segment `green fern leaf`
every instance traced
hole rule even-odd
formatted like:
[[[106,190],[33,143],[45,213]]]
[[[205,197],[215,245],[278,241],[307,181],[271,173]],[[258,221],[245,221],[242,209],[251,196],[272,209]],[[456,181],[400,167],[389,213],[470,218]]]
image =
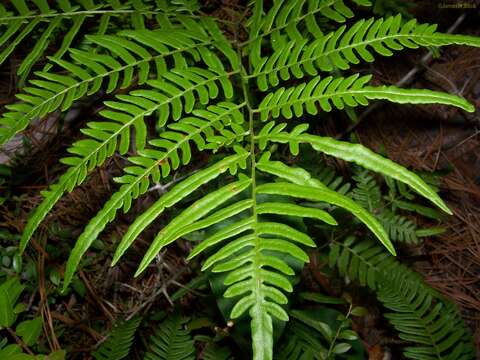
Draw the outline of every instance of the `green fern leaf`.
[[[54,57],[59,59],[65,54],[79,34],[87,17],[98,17],[103,29],[108,28],[108,23],[111,17],[122,17],[131,16],[134,28],[144,27],[144,20],[157,12],[152,10],[144,1],[127,1],[123,4],[116,2],[95,3],[82,1],[77,5],[73,5],[68,1],[60,1],[48,2],[44,0],[34,1],[29,3],[22,0],[10,0],[4,5],[0,5],[0,27],[2,35],[0,39],[0,48],[4,48],[0,55],[0,63],[1,65],[16,48],[16,47],[35,33],[40,33],[39,38],[32,50],[19,66],[17,74],[25,79],[34,65],[44,54],[51,41],[55,38],[54,33],[66,28],[69,29],[62,41],[60,48],[55,52]],[[47,28],[42,30],[42,23],[48,23]]]
[[[205,87],[205,79],[197,80],[210,73],[203,69],[197,70],[193,69],[191,73],[182,74],[180,69],[186,69],[187,56],[194,61],[206,63],[215,73],[226,89],[228,81],[222,75],[221,63],[213,52],[208,49],[206,45],[222,43],[217,39],[212,39],[198,31],[193,33],[181,28],[167,31],[122,31],[119,36],[105,35],[88,36],[89,40],[105,53],[97,53],[92,50],[88,51],[71,50],[72,63],[53,57],[51,61],[68,72],[68,76],[47,72],[38,72],[37,76],[43,79],[30,81],[33,86],[22,89],[26,93],[16,95],[21,102],[6,107],[9,111],[3,114],[0,120],[0,145],[6,143],[17,133],[25,129],[36,117],[41,118],[55,110],[68,110],[75,101],[85,96],[94,94],[105,84],[107,94],[119,88],[126,88],[133,83],[135,71],[138,71],[138,84],[145,84],[152,73],[150,63],[155,63],[157,74],[168,76],[164,79],[171,83],[168,77],[173,78],[175,71],[167,74],[166,59],[173,58],[179,77],[188,76],[188,81],[199,82]],[[120,75],[123,79],[120,83]]]
[[[422,89],[403,89],[392,86],[365,86],[371,77],[370,75],[359,77],[359,73],[346,78],[334,78],[330,76],[321,80],[317,77],[308,82],[286,89],[282,87],[274,92],[269,93],[261,102],[258,108],[254,110],[265,121],[271,117],[275,119],[281,115],[288,119],[302,116],[305,110],[312,115],[316,115],[318,111],[317,105],[326,112],[332,111],[332,106],[342,111],[346,106],[355,107],[359,105],[367,106],[369,99],[384,100],[402,104],[427,104],[436,103],[455,106],[472,113],[476,108],[463,98],[445,93]]]
[[[363,20],[324,34],[324,23],[343,23],[355,13],[348,7],[370,5],[368,0],[297,0],[251,1],[245,10],[251,19],[235,24],[204,15],[196,1],[136,0],[82,1],[74,7],[71,1],[14,0],[0,7],[0,63],[24,40],[45,29],[19,69],[24,77],[50,47],[52,35],[61,30],[66,36],[49,62],[23,90],[0,117],[0,144],[4,144],[34,121],[54,112],[68,112],[79,100],[95,94],[116,94],[104,103],[100,119],[88,123],[81,131],[86,136],[69,147],[70,156],[62,160],[70,168],[46,191],[44,200],[31,215],[19,244],[23,251],[33,233],[61,196],[82,183],[91,171],[116,154],[127,155],[129,163],[123,170],[123,175],[115,179],[120,185],[80,235],[66,265],[64,287],[68,286],[85,252],[121,209],[127,213],[135,200],[192,161],[195,150],[220,152],[221,161],[198,169],[168,190],[131,224],[116,250],[112,260],[115,265],[138,236],[168,208],[179,206],[150,244],[135,275],[145,270],[159,251],[175,241],[198,231],[207,234],[191,251],[189,259],[206,253],[202,269],[222,274],[226,298],[232,298],[231,319],[250,318],[254,360],[273,359],[273,320],[287,321],[288,294],[293,291],[294,271],[310,260],[306,249],[317,246],[309,233],[309,224],[320,220],[323,228],[337,223],[329,211],[340,206],[366,225],[391,253],[395,251],[389,239],[412,240],[412,224],[379,211],[376,184],[367,180],[350,195],[342,179],[327,171],[308,172],[270,159],[269,143],[273,150],[284,143],[296,157],[307,143],[314,151],[348,161],[396,180],[401,194],[409,194],[408,186],[449,214],[446,204],[419,176],[360,145],[308,134],[305,121],[289,131],[277,118],[299,118],[305,115],[368,104],[370,100],[386,100],[403,104],[447,104],[472,112],[474,106],[458,96],[427,90],[368,85],[371,76],[355,75],[335,78],[321,72],[343,71],[362,61],[372,62],[375,55],[389,56],[400,49],[458,44],[480,46],[478,38],[437,33],[434,26],[401,21],[401,17]],[[443,301],[434,295],[426,313],[419,313],[419,303],[427,298],[422,288],[406,294],[399,265],[378,246],[349,239],[343,243],[332,243],[329,261],[341,274],[381,292],[388,280],[407,307],[406,316],[442,324],[435,309]],[[177,316],[160,332],[149,357],[192,358],[194,353],[190,335],[183,328],[184,320]],[[434,341],[440,354],[469,354],[445,339],[447,335],[464,343],[468,335],[452,322],[446,333],[433,329]],[[418,333],[421,345],[406,356],[430,355],[432,342],[425,344],[423,333]],[[415,342],[408,322],[406,328],[392,316],[392,323],[408,341]],[[93,32],[86,33],[80,49],[71,49],[88,22]],[[214,189],[200,195],[200,188],[216,179]],[[294,343],[286,353],[294,359],[297,349]],[[385,293],[385,307],[397,306]],[[284,84],[294,77],[303,81],[292,84]],[[320,347],[316,353],[306,352],[304,357],[319,355]],[[181,340],[189,343],[188,348],[179,346]],[[245,29],[249,39],[241,43]],[[262,127],[262,121],[273,120]],[[188,203],[191,194],[196,201]]]
[[[271,141],[282,143],[288,143],[293,154],[298,154],[298,143],[309,143],[314,150],[357,164],[366,169],[391,177],[400,182],[407,184],[418,193],[431,201],[441,209],[447,213],[452,214],[446,205],[441,199],[436,192],[431,189],[419,176],[414,173],[409,171],[400,165],[373,152],[367,148],[359,144],[353,144],[336,140],[331,138],[305,134],[301,134],[307,129],[303,125],[298,127],[290,133],[284,132],[282,127],[273,128],[267,125],[259,134],[257,138],[260,142],[260,146],[263,150],[268,142]]]
[[[385,315],[398,332],[401,339],[417,345],[404,347],[404,354],[407,358],[416,359],[469,359],[474,357],[474,349],[471,342],[471,337],[455,307],[434,290],[425,284],[419,275],[398,262],[381,248],[369,241],[355,242],[353,238],[349,238],[342,242],[337,242],[332,245],[329,256],[329,266],[337,266],[341,275],[347,276],[352,280],[358,280],[361,285],[367,285],[372,289],[376,291],[378,299],[389,309],[394,312]]]
[[[122,321],[115,324],[106,341],[96,350],[92,354],[96,360],[120,360],[127,357],[133,343],[135,333],[141,321],[140,317],[135,317],[127,321]]]
[[[191,360],[195,359],[195,351],[194,342],[189,332],[185,327],[185,323],[188,321],[177,314],[169,317],[161,323],[155,333],[150,337],[149,344],[149,350],[145,355],[144,360],[169,360],[173,359],[178,360]]]
[[[344,0],[315,0],[306,2],[294,0],[284,1],[277,0],[273,2],[273,6],[268,10],[265,16],[253,16],[251,20],[248,24],[250,29],[248,45],[247,49],[250,54],[250,60],[254,66],[262,62],[261,52],[263,38],[270,36],[272,44],[281,44],[284,31],[287,37],[293,41],[301,41],[303,38],[301,31],[297,28],[301,25],[304,25],[310,34],[316,38],[320,37],[324,34],[317,23],[317,16],[321,15],[322,17],[341,23],[354,16],[352,10],[345,5]],[[371,6],[370,0],[353,0],[354,3],[365,6]],[[255,14],[262,15],[262,2],[258,0]]]
[[[380,208],[381,204],[381,193],[380,188],[375,179],[375,178],[366,171],[364,171],[352,177],[356,182],[356,187],[352,190],[351,195],[354,200],[363,207],[371,212],[376,212]]]
[[[172,159],[174,169],[178,168],[178,149],[183,151],[182,164],[190,162],[190,148],[189,141],[193,140],[202,151],[206,142],[201,135],[208,137],[213,135],[213,128],[222,129],[224,125],[239,124],[243,121],[237,107],[229,103],[221,103],[216,106],[211,105],[208,110],[192,110],[195,104],[194,91],[198,93],[201,104],[206,104],[213,98],[218,97],[219,89],[215,83],[219,80],[226,97],[232,97],[232,88],[226,74],[220,74],[202,69],[192,68],[187,70],[176,70],[164,74],[164,82],[154,81],[149,82],[153,89],[135,90],[128,95],[118,95],[117,99],[122,101],[110,101],[105,103],[109,109],[99,112],[107,121],[87,123],[88,128],[81,131],[91,138],[76,142],[68,151],[77,156],[65,158],[60,161],[70,166],[69,170],[47,191],[43,193],[44,199],[32,214],[23,232],[20,248],[24,249],[33,233],[48,212],[62,196],[65,191],[71,191],[85,180],[88,173],[96,167],[101,165],[118,150],[120,154],[125,154],[130,149],[130,127],[135,129],[135,146],[137,150],[143,150],[146,140],[146,131],[145,118],[155,112],[159,112],[159,126],[164,126],[170,115],[177,121],[184,112],[192,113],[198,117],[189,117],[169,126],[173,131],[168,131],[163,134],[164,139],[156,141],[154,145],[167,150],[166,156],[159,155],[159,162],[163,161],[163,177],[167,176],[169,171],[168,158]],[[169,83],[174,78],[180,86]],[[172,140],[178,142],[176,147]]]
[[[271,86],[277,86],[281,80],[289,80],[292,75],[297,78],[301,78],[307,75],[316,76],[319,71],[329,72],[336,68],[342,70],[348,70],[352,64],[358,64],[362,60],[368,62],[375,61],[371,51],[383,56],[392,56],[394,51],[399,51],[405,48],[413,48],[433,46],[458,45],[480,46],[478,38],[470,36],[445,34],[436,32],[436,25],[423,24],[419,26],[414,19],[402,24],[401,15],[384,19],[377,19],[361,20],[348,28],[344,25],[334,32],[324,35],[316,31],[313,41],[300,35],[287,41],[279,39],[272,55],[264,58],[256,66],[251,78],[255,78],[260,89],[266,91]]]
[[[124,185],[106,202],[104,206],[88,224],[79,238],[69,257],[65,273],[64,288],[68,286],[79,263],[82,256],[109,222],[115,218],[116,211],[121,208],[126,212],[130,209],[132,201],[147,191],[151,180],[158,182],[160,178],[168,176],[171,167],[168,162],[170,160],[172,168],[176,169],[179,165],[178,150],[182,148],[182,144],[187,144],[188,140],[199,133],[204,129],[200,128],[197,133],[193,133],[179,138],[177,143],[167,142],[165,147],[165,142],[156,143],[161,147],[166,148],[165,152],[157,151],[143,152],[147,156],[130,158],[135,166],[125,168],[127,174],[116,180]],[[175,204],[204,183],[216,177],[229,168],[233,173],[238,165],[242,166],[248,154],[242,149],[238,149],[239,153],[225,159],[217,165],[196,174],[188,181],[184,181],[173,188],[169,196],[163,197],[149,209],[160,211]],[[114,258],[114,263],[129,246],[134,239],[124,237]],[[220,115],[213,113],[213,121],[225,120],[224,116],[231,110],[227,106]],[[183,156],[183,160],[189,161],[190,157]],[[148,218],[149,222],[145,226],[154,220]],[[238,106],[232,105],[235,111]],[[151,213],[146,211],[150,218]],[[212,125],[208,124],[205,128]]]
[[[402,242],[413,244],[418,244],[419,240],[417,234],[418,229],[416,224],[408,218],[398,215],[391,211],[385,208],[379,216],[379,220],[382,224],[392,240]]]
[[[394,312],[385,314],[385,316],[399,333],[401,339],[416,345],[404,347],[404,355],[411,359],[424,359],[428,358],[447,359],[471,359],[475,357],[475,350],[471,341],[471,337],[458,312],[453,304],[443,299],[429,288],[424,285],[418,275],[401,266],[397,271],[390,273],[379,285],[378,298],[386,307]]]

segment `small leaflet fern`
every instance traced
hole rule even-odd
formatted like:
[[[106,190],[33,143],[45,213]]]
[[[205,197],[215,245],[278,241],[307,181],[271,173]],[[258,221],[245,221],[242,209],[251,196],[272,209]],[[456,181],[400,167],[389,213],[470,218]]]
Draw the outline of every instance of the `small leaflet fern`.
[[[236,302],[229,314],[233,320],[247,315],[251,320],[253,359],[270,360],[273,355],[274,318],[287,322],[287,294],[293,291],[291,276],[295,273],[284,257],[292,256],[300,265],[309,261],[307,249],[317,246],[307,229],[299,229],[275,219],[285,215],[311,219],[331,226],[337,223],[324,205],[328,204],[345,209],[366,226],[393,255],[395,250],[385,229],[375,216],[340,189],[323,182],[302,168],[289,166],[275,158],[266,146],[287,144],[294,157],[300,153],[300,144],[317,152],[351,162],[405,184],[446,212],[451,212],[435,191],[416,174],[360,145],[306,133],[307,125],[299,119],[290,129],[282,120],[302,117],[305,112],[312,114],[368,104],[369,100],[387,100],[391,102],[417,104],[438,103],[451,105],[472,112],[474,107],[461,97],[429,90],[367,85],[371,76],[329,74],[332,69],[346,70],[361,60],[373,61],[372,51],[388,57],[396,49],[458,44],[480,47],[479,38],[438,33],[433,26],[408,22],[402,25],[399,17],[375,20],[361,20],[348,29],[343,26],[331,33],[324,33],[322,20],[343,23],[355,13],[341,0],[323,0],[253,1],[246,25],[249,39],[241,43],[241,23],[217,25],[215,18],[196,12],[194,2],[183,1],[184,6],[173,6],[179,2],[131,0],[124,3],[127,13],[147,11],[157,22],[152,31],[141,13],[134,20],[133,30],[122,28],[117,33],[107,32],[106,20],[100,20],[101,31],[86,35],[81,49],[68,49],[69,58],[56,56],[18,96],[19,102],[9,106],[0,119],[0,144],[4,144],[34,121],[55,111],[66,112],[90,95],[116,94],[114,100],[105,101],[100,120],[90,121],[82,132],[85,137],[69,147],[70,156],[62,160],[69,168],[44,194],[44,200],[32,214],[22,236],[21,249],[25,249],[35,230],[62,195],[82,183],[91,171],[116,155],[127,155],[129,163],[117,180],[119,187],[84,229],[71,252],[65,271],[64,288],[69,285],[83,255],[121,208],[126,212],[150,187],[192,161],[193,145],[200,151],[219,152],[224,158],[196,171],[163,194],[131,224],[115,251],[112,263],[118,262],[141,232],[173,206],[181,205],[180,212],[168,221],[155,237],[139,265],[136,275],[141,274],[163,248],[192,232],[221,225],[220,229],[198,243],[188,258],[206,254],[203,269],[225,274],[225,295]],[[215,179],[219,186],[189,205],[187,197]],[[23,0],[15,0],[16,10],[24,16],[31,16]],[[367,267],[361,281],[373,281]],[[368,0],[353,0],[354,5],[369,6]],[[114,0],[98,7],[123,5]],[[95,9],[95,3],[89,0],[81,4]],[[40,18],[35,10],[32,19]]]
[[[344,356],[355,358],[362,354],[347,353],[352,347],[352,341],[358,340],[358,335],[350,329],[350,317],[352,306],[346,316],[335,310],[319,306],[302,310],[295,309],[288,311],[292,319],[289,324],[283,336],[283,342],[276,354],[276,358],[283,360],[295,360],[306,359],[313,360],[332,359],[337,355],[344,354]],[[314,301],[322,298],[322,295],[317,293],[301,293],[300,296],[305,295]],[[331,298],[327,300],[339,304],[344,304],[343,299]],[[336,321],[324,322],[329,318]]]
[[[351,237],[342,242],[336,242],[332,244],[329,256],[329,263],[331,267],[337,267],[341,275],[346,276],[351,280],[356,280],[363,286],[367,286],[376,292],[378,299],[385,307],[393,312],[384,315],[399,333],[400,338],[412,344],[404,348],[404,355],[411,359],[473,359],[475,352],[469,331],[465,326],[455,306],[430,287],[425,284],[419,275],[398,262],[381,248],[370,240],[358,241]]]
[[[195,351],[194,342],[190,334],[189,330],[184,327],[188,319],[184,318],[177,314],[174,314],[163,321],[153,335],[149,338],[149,350],[145,355],[144,360],[168,360],[172,359],[179,360],[191,360],[195,359]]]
[[[376,212],[380,208],[381,204],[381,192],[380,187],[374,177],[366,171],[364,171],[352,177],[356,184],[355,188],[351,191],[351,195],[353,199],[363,207],[371,212]]]
[[[95,360],[120,360],[127,357],[131,349],[136,331],[141,321],[141,317],[135,317],[127,321],[120,321],[115,324],[106,341],[96,350],[92,354]]]
[[[402,209],[408,211],[414,211],[428,216],[436,220],[440,219],[433,209],[415,203],[402,201],[406,196],[410,201],[415,198],[414,194],[410,193],[408,189],[403,189],[403,186],[398,184],[388,177],[386,183],[389,189],[389,196],[383,199],[379,183],[368,171],[361,171],[352,177],[356,184],[350,194],[353,199],[363,207],[376,215],[378,219],[385,229],[392,241],[404,242],[414,244],[418,244],[423,233],[428,234],[432,231],[439,231],[432,228],[429,232],[429,229],[418,229],[417,224],[408,218],[399,214],[397,210]],[[397,194],[397,187],[402,188],[402,191]]]

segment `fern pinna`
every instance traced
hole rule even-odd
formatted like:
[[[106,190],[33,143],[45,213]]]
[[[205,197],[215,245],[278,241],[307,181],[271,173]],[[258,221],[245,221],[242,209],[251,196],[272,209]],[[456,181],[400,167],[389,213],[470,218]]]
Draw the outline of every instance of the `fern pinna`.
[[[253,359],[272,359],[274,319],[288,321],[287,305],[294,271],[287,257],[303,264],[309,261],[307,250],[318,245],[308,232],[282,222],[281,216],[308,218],[334,226],[337,222],[326,210],[305,205],[304,201],[330,204],[347,210],[366,225],[391,254],[396,252],[381,222],[354,199],[331,189],[304,169],[290,166],[276,159],[272,149],[285,143],[293,155],[299,155],[300,143],[315,151],[351,162],[404,183],[448,213],[449,209],[434,191],[417,175],[360,145],[307,133],[305,114],[322,118],[322,112],[365,106],[372,100],[386,100],[397,103],[453,105],[471,113],[475,108],[464,98],[436,91],[370,85],[371,76],[347,73],[352,65],[409,48],[461,45],[480,46],[480,38],[439,33],[434,25],[402,20],[400,16],[352,22],[353,9],[370,5],[369,0],[276,0],[272,2],[252,1],[238,21],[228,22],[205,15],[195,1],[114,0],[96,4],[94,0],[85,0],[74,6],[68,0],[36,1],[29,7],[24,0],[12,0],[0,9],[4,31],[0,42],[4,47],[0,61],[41,22],[48,24],[46,34],[73,20],[73,27],[47,65],[41,69],[0,117],[0,144],[5,144],[33,121],[55,112],[66,113],[85,97],[116,93],[115,99],[104,102],[104,109],[81,130],[84,138],[72,144],[68,151],[71,155],[61,160],[67,167],[65,173],[43,193],[44,199],[31,215],[22,235],[21,250],[25,249],[33,233],[59,199],[85,181],[89,173],[116,154],[127,155],[130,163],[116,180],[120,185],[81,234],[67,262],[64,287],[69,285],[82,257],[107,224],[115,219],[118,211],[129,212],[133,202],[149,189],[191,162],[194,151],[222,152],[224,158],[200,169],[168,190],[135,220],[123,237],[113,257],[113,264],[117,263],[142,231],[172,207],[183,204],[205,184],[215,182],[222,185],[182,209],[154,238],[135,275],[140,275],[164,247],[194,231],[216,227],[217,231],[202,240],[190,254],[189,259],[206,253],[203,270],[226,274],[224,296],[236,300],[229,317],[236,319],[247,316],[251,319]],[[42,55],[49,36],[43,35],[18,72],[26,73]],[[72,39],[86,17],[95,17],[99,27],[74,43]],[[334,31],[322,30],[324,22],[344,24]]]

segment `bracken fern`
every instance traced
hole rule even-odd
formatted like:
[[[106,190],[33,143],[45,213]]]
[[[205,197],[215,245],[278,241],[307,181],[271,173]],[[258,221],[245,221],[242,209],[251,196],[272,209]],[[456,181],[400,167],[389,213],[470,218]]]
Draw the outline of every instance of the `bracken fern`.
[[[35,230],[58,200],[83,182],[94,169],[116,154],[128,155],[129,164],[117,181],[120,185],[83,231],[70,255],[65,272],[64,288],[69,285],[82,257],[107,224],[116,218],[118,210],[129,211],[133,201],[143,195],[149,188],[190,162],[194,151],[222,152],[223,158],[200,169],[168,190],[131,224],[118,246],[112,264],[117,263],[143,230],[175,205],[185,206],[154,238],[135,274],[140,275],[163,248],[190,233],[220,225],[220,229],[201,241],[189,255],[189,259],[208,252],[202,269],[225,274],[225,297],[236,300],[229,317],[235,319],[248,315],[251,320],[253,359],[273,359],[273,318],[286,322],[289,318],[285,306],[293,289],[291,280],[294,270],[285,259],[288,254],[302,264],[310,261],[306,249],[317,245],[309,233],[282,222],[281,216],[308,218],[333,226],[337,222],[328,211],[304,203],[328,204],[347,210],[367,226],[390,253],[396,254],[387,232],[374,215],[342,191],[335,191],[303,169],[275,160],[270,145],[287,144],[293,156],[299,154],[300,144],[309,145],[311,150],[351,162],[404,183],[448,213],[449,209],[435,192],[416,174],[360,145],[307,133],[305,114],[321,116],[321,112],[364,106],[372,100],[384,100],[404,104],[447,104],[472,112],[475,108],[462,97],[424,89],[403,89],[387,85],[375,86],[370,84],[371,75],[343,74],[353,65],[408,48],[452,45],[480,46],[480,38],[439,33],[433,25],[404,22],[400,16],[351,22],[330,33],[322,30],[321,22],[344,23],[355,14],[349,6],[369,6],[368,0],[326,0],[250,1],[248,19],[226,24],[195,10],[199,7],[192,1],[112,1],[96,4],[91,0],[81,1],[81,6],[71,7],[69,1],[59,0],[50,8],[46,1],[35,1],[36,7],[28,8],[23,0],[12,0],[10,6],[0,8],[2,20],[7,29],[0,41],[4,57],[41,22],[48,22],[47,34],[67,21],[73,21],[74,26],[48,64],[17,96],[18,102],[9,106],[0,119],[0,144],[4,144],[35,120],[56,111],[65,113],[86,96],[117,94],[115,99],[104,102],[104,110],[80,132],[85,136],[67,150],[72,155],[61,160],[68,167],[64,174],[43,193],[44,200],[33,212],[23,232],[20,248],[24,250]],[[99,16],[97,32],[81,37],[81,47],[71,48],[83,17]],[[48,35],[43,35],[18,71],[25,75],[41,55],[48,40]],[[183,205],[190,195],[214,180],[221,185],[187,206]],[[108,18],[119,15],[131,17],[132,25],[108,26]],[[360,282],[369,282],[368,271],[361,274]],[[248,38],[242,39],[243,29],[248,30]],[[157,21],[144,22],[151,16]]]

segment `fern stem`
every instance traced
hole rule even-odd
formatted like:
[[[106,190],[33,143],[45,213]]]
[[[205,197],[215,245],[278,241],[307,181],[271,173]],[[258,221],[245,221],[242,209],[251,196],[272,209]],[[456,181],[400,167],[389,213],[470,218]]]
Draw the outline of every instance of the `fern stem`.
[[[332,359],[335,359],[334,354],[331,353],[334,351],[335,344],[340,334],[341,330],[343,330],[344,326],[344,322],[350,317],[352,309],[352,304],[350,304],[349,307],[348,312],[345,316],[345,318],[339,325],[336,332],[334,337],[332,338],[326,357],[326,359],[330,359],[332,355],[333,355]]]
[[[273,344],[269,343],[269,335],[267,335],[267,339],[264,338],[266,334],[271,334],[272,328],[271,318],[264,309],[265,300],[262,291],[262,280],[260,275],[262,267],[261,260],[259,256],[261,252],[260,247],[261,247],[260,238],[258,232],[258,217],[256,193],[256,169],[255,148],[254,113],[252,105],[250,101],[250,94],[248,90],[248,74],[246,69],[241,63],[241,46],[237,47],[237,55],[240,61],[240,72],[243,96],[248,114],[250,149],[251,183],[252,208],[254,247],[254,257],[252,263],[253,272],[251,276],[254,287],[253,293],[255,300],[254,304],[250,311],[250,315],[252,320],[251,324],[253,353],[253,359],[257,360],[272,359]],[[259,340],[258,336],[262,337]]]

